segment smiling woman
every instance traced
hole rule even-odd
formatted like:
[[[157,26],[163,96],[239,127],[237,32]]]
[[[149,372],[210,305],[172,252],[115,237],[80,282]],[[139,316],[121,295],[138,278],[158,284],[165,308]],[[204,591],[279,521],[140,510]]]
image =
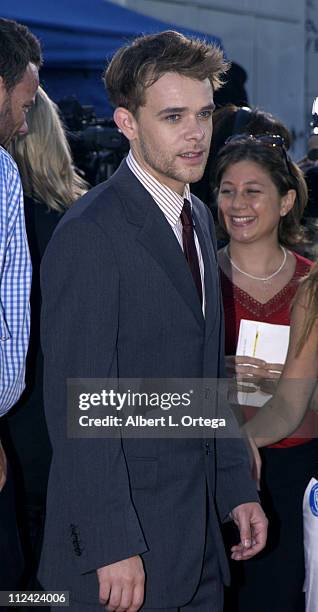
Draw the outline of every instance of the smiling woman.
[[[238,378],[246,377],[271,388],[275,386],[282,370],[283,364],[269,363],[253,357],[235,356],[241,319],[284,325],[290,324],[290,306],[301,278],[309,272],[311,263],[288,248],[302,241],[300,221],[307,198],[307,191],[301,171],[288,157],[282,138],[266,135],[256,136],[236,136],[221,150],[217,166],[216,178],[220,224],[230,239],[228,245],[219,252],[219,260],[225,316],[227,367],[229,375]],[[244,579],[238,576],[237,568],[232,565],[233,578],[228,609],[232,612],[269,612],[282,612],[300,612],[304,610],[302,589],[304,577],[302,533],[302,498],[313,468],[317,446],[313,439],[312,416],[308,416],[294,435],[262,450],[263,470],[261,498],[269,520],[269,536],[267,548],[261,558],[244,563]],[[243,420],[252,416],[254,409],[245,407],[241,416]],[[269,580],[272,588],[268,589]]]

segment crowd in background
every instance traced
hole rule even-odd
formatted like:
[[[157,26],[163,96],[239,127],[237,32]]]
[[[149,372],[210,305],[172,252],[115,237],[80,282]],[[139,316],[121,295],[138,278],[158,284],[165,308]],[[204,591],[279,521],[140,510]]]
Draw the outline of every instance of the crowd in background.
[[[249,377],[259,385],[265,384],[275,398],[281,376],[288,376],[282,365],[251,358],[248,362],[236,353],[241,318],[288,326],[296,316],[297,338],[288,355],[287,366],[293,368],[291,378],[304,377],[311,363],[310,379],[317,378],[317,269],[313,262],[317,259],[318,163],[306,157],[298,164],[290,158],[291,137],[287,127],[265,110],[249,107],[241,91],[238,100],[229,87],[230,98],[222,100],[213,117],[214,130],[204,177],[190,188],[210,208],[217,226],[219,241],[219,269],[225,317],[225,348],[227,372],[233,378]],[[39,587],[36,577],[44,529],[46,493],[51,457],[51,447],[43,410],[43,358],[40,345],[40,313],[41,309],[40,264],[49,240],[65,211],[76,204],[76,200],[91,188],[81,170],[73,167],[72,154],[58,109],[40,86],[27,116],[28,129],[16,134],[5,147],[17,163],[23,186],[25,220],[33,270],[31,301],[31,333],[26,365],[26,387],[20,399],[1,422],[1,437],[8,457],[14,480],[18,529],[24,555],[24,569],[17,582],[8,583],[8,588],[35,589]],[[306,411],[313,389],[303,390],[302,414],[295,423],[289,415],[284,420],[286,431],[277,424],[278,438],[272,435],[269,445],[257,434],[254,410],[247,405],[236,414],[241,425],[252,424],[247,434],[261,450],[262,469],[260,497],[269,521],[268,545],[260,555],[239,565],[231,560],[232,585],[226,592],[225,612],[302,612],[306,609],[303,588],[305,574],[302,507],[305,490],[311,478],[318,477],[318,448],[314,413]],[[232,525],[224,525],[224,536],[230,552],[237,536]],[[311,313],[309,327],[304,320],[304,310]],[[307,599],[308,612],[318,610]]]

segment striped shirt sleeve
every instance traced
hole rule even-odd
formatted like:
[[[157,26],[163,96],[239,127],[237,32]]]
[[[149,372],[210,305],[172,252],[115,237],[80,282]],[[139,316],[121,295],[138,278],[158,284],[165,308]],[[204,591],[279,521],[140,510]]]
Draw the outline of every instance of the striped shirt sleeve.
[[[24,388],[25,382],[25,359],[28,346],[30,322],[30,309],[29,302],[32,270],[25,227],[22,186],[17,168],[14,162],[7,152],[0,148],[0,417],[4,414],[13,406],[20,396]]]

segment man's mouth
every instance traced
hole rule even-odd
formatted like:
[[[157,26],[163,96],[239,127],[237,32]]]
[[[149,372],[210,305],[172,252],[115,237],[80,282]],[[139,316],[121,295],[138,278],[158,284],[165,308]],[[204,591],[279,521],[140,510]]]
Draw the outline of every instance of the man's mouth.
[[[198,161],[201,161],[205,152],[204,150],[199,150],[201,151],[190,151],[180,154],[180,156],[182,159]]]

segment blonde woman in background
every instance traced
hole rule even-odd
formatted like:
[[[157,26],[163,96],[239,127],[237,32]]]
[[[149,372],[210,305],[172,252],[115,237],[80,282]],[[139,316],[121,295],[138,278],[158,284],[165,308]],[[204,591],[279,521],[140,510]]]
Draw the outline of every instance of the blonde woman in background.
[[[292,311],[289,348],[285,365],[274,397],[255,417],[245,424],[244,429],[250,440],[260,447],[272,444],[293,433],[301,423],[309,408],[318,409],[317,379],[318,375],[318,262],[312,268],[309,275],[302,282],[296,296]],[[318,612],[318,451],[317,444],[317,460],[304,494],[303,505],[305,569],[305,579],[304,588],[306,599],[306,612]]]
[[[44,519],[47,480],[51,455],[51,450],[43,410],[42,383],[43,361],[40,345],[40,316],[41,302],[40,279],[40,263],[48,242],[64,211],[72,205],[74,201],[87,191],[88,186],[75,169],[73,165],[72,156],[56,106],[40,86],[34,103],[28,113],[27,120],[29,129],[28,134],[17,138],[10,146],[9,151],[17,163],[22,181],[25,199],[25,219],[33,269],[33,277],[31,297],[31,328],[30,343],[27,360],[26,389],[21,399],[7,418],[7,426],[9,443],[12,448],[12,461],[16,479],[17,504],[26,563],[25,583],[20,588],[35,588],[35,577],[40,552]]]
[[[316,413],[318,406],[317,382],[318,374],[318,263],[315,263],[307,277],[302,280],[292,305],[290,335],[287,358],[274,396],[255,416],[244,425],[243,429],[259,448],[274,443],[292,434],[300,425],[309,408],[314,408]],[[318,466],[318,448],[317,450],[317,468]]]
[[[15,139],[9,147],[9,151],[17,163],[19,168],[25,196],[39,203],[46,204],[47,208],[61,213],[65,211],[73,202],[87,191],[88,185],[74,168],[71,152],[59,114],[57,107],[41,87],[39,87],[34,104],[29,110],[27,118],[28,126],[28,134],[24,137]]]

